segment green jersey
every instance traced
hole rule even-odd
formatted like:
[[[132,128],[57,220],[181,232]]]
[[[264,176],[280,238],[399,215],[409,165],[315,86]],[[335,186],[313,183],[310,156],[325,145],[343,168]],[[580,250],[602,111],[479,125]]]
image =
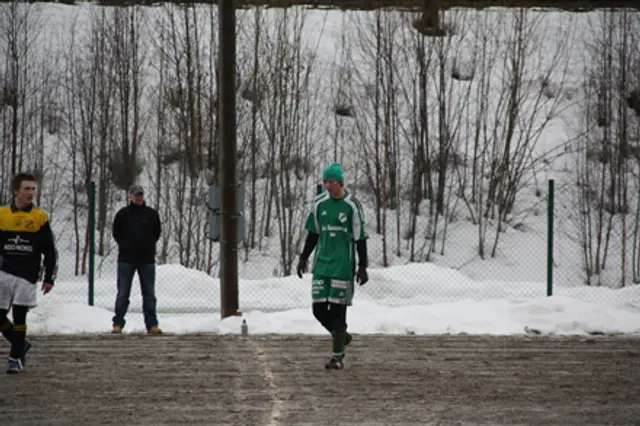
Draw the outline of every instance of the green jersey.
[[[319,234],[318,244],[315,250],[313,269],[313,275],[350,281],[354,278],[356,267],[356,257],[355,242],[367,238],[364,215],[360,203],[347,192],[342,199],[333,199],[327,191],[316,197],[306,222],[305,230]]]

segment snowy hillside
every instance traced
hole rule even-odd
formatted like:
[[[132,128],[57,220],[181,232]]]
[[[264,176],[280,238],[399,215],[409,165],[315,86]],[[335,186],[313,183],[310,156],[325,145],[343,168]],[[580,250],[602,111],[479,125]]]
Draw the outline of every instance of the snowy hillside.
[[[364,203],[370,241],[371,281],[355,300],[385,307],[434,304],[466,300],[525,300],[546,295],[548,178],[556,179],[555,207],[554,278],[556,294],[589,302],[639,304],[636,286],[613,291],[638,279],[638,166],[634,157],[618,168],[613,161],[593,161],[594,141],[620,139],[620,123],[627,123],[629,148],[640,132],[631,108],[613,98],[608,122],[592,125],[590,85],[594,80],[590,66],[597,67],[604,26],[615,23],[616,37],[638,24],[638,17],[599,13],[524,12],[501,9],[448,11],[443,17],[450,34],[442,39],[422,38],[411,25],[415,15],[402,13],[320,11],[293,8],[289,11],[256,9],[238,11],[238,119],[239,177],[246,185],[245,219],[255,205],[255,244],[245,241],[240,256],[240,306],[244,311],[300,309],[308,305],[309,279],[283,275],[295,262],[304,234],[301,227],[323,166],[334,160],[344,163],[347,186]],[[97,259],[96,306],[110,310],[115,293],[115,247],[109,233],[111,216],[124,202],[123,191],[117,188],[118,163],[108,163],[109,153],[123,149],[123,140],[140,139],[138,181],[148,188],[148,202],[159,209],[165,225],[158,278],[159,308],[164,313],[212,312],[218,309],[218,245],[206,241],[206,171],[214,168],[215,108],[216,8],[166,6],[123,9],[48,4],[31,6],[28,22],[38,22],[28,61],[51,71],[58,83],[49,95],[60,127],[43,135],[43,157],[25,157],[25,164],[43,166],[42,206],[50,212],[59,242],[61,274],[55,293],[43,301],[43,311],[61,303],[86,303],[87,275],[75,276],[76,252],[82,257],[86,242],[87,197],[83,187],[88,172],[99,183],[98,196],[104,203],[104,255]],[[621,182],[614,203],[624,198],[627,214],[616,210],[599,217],[603,202],[585,205],[585,193],[607,198],[611,182]],[[134,90],[140,82],[138,98],[125,98],[139,109],[141,130],[132,124],[133,111],[121,112],[122,86]],[[590,276],[597,288],[584,289],[587,259],[596,258],[603,268]],[[134,63],[119,57],[118,48],[135,56],[141,73],[117,74]],[[610,79],[620,76],[620,63],[611,64]],[[112,92],[106,111],[96,101]],[[607,241],[586,253],[585,242]],[[190,101],[203,108],[199,116],[186,106]],[[338,106],[354,111],[353,116],[336,114]],[[442,196],[442,212],[437,211],[435,192]],[[376,209],[379,193],[389,198]],[[629,91],[639,79],[628,77]],[[433,203],[421,195],[431,190]],[[629,61],[640,59],[631,48]],[[198,152],[189,154],[196,139]],[[611,158],[622,155],[612,147]],[[284,104],[269,103],[282,97]],[[95,107],[95,118],[86,116]]]

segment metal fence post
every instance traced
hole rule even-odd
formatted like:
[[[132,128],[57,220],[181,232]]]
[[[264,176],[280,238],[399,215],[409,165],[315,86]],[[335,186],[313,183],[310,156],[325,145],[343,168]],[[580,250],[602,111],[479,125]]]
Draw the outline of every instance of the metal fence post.
[[[94,306],[94,301],[95,271],[95,228],[96,222],[95,218],[96,214],[96,184],[92,181],[89,185],[89,260],[88,283],[88,303],[90,306]]]
[[[548,216],[547,249],[547,296],[551,296],[553,293],[553,233],[554,207],[554,180],[549,178],[548,185]]]

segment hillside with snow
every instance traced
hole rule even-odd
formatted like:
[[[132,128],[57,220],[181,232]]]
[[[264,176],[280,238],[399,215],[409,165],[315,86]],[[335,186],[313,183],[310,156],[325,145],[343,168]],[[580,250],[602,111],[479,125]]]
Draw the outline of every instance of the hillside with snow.
[[[446,11],[442,16],[447,35],[441,38],[424,37],[413,27],[417,15],[405,12],[349,12],[295,8],[283,10],[257,8],[238,11],[237,94],[238,178],[245,186],[244,218],[247,228],[240,252],[240,308],[259,315],[303,309],[309,304],[310,276],[301,281],[292,273],[304,236],[302,225],[324,165],[335,160],[344,164],[347,188],[364,203],[369,238],[371,282],[357,292],[362,331],[440,332],[446,330],[490,332],[496,324],[476,328],[453,321],[443,328],[393,326],[391,318],[367,329],[364,310],[386,312],[408,306],[423,306],[407,317],[479,310],[475,317],[493,309],[486,301],[503,301],[505,312],[515,309],[550,312],[573,303],[613,304],[613,311],[636,316],[640,300],[635,283],[640,282],[639,187],[640,127],[638,13],[625,11],[580,13],[500,9]],[[125,202],[124,188],[134,181],[146,186],[148,203],[159,209],[165,230],[159,245],[158,308],[165,316],[214,312],[219,308],[219,245],[207,240],[207,190],[220,164],[216,124],[217,9],[205,6],[105,8],[89,4],[2,4],[0,57],[3,61],[2,138],[17,143],[4,145],[1,179],[7,183],[13,159],[43,177],[39,204],[50,213],[60,247],[59,285],[38,310],[44,318],[60,306],[87,303],[87,180],[97,182],[97,233],[96,308],[106,324],[115,295],[115,245],[110,235],[111,217]],[[555,181],[553,264],[555,302],[525,302],[545,297],[547,281],[549,178]],[[307,323],[294,314],[286,321]],[[20,55],[11,57],[11,42]],[[133,299],[131,309],[139,309],[139,300]],[[22,28],[23,38],[11,37]]]

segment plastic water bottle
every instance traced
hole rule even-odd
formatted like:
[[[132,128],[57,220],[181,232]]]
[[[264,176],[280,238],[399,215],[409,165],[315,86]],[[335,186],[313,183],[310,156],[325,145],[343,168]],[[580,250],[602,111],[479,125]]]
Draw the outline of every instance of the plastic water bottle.
[[[247,319],[243,319],[241,327],[241,334],[246,337],[248,334],[248,326],[246,320]]]

